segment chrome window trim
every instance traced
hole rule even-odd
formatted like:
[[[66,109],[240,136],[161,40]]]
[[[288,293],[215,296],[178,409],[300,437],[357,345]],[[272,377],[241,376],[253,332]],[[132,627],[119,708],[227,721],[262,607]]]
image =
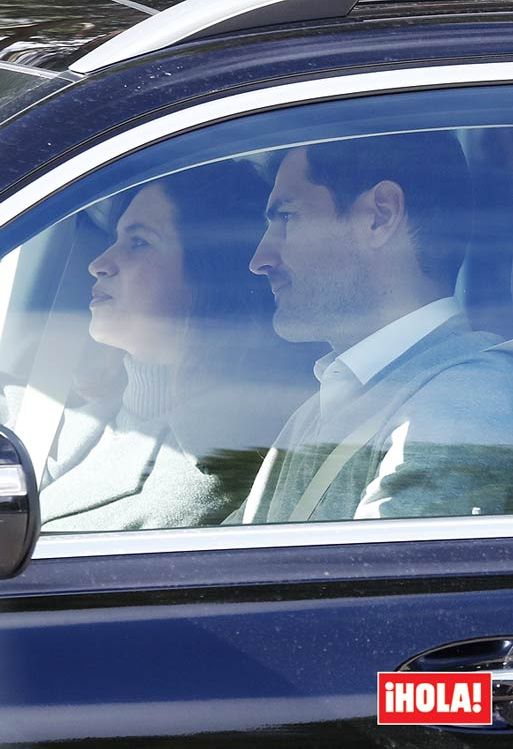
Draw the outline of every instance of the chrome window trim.
[[[4,69],[9,71],[41,78],[50,79],[60,77],[64,77],[65,79],[69,79],[69,74],[46,70],[46,69],[32,67],[21,64],[11,63],[3,61],[0,61],[0,70]],[[76,75],[72,78],[75,79]]]
[[[423,518],[388,520],[377,520],[265,525],[228,526],[180,529],[43,535],[39,538],[32,559],[44,559],[200,551],[299,547],[306,546],[364,544],[403,542],[436,541],[513,537],[513,516]]]
[[[137,10],[146,15],[150,16],[157,15],[159,11],[150,7],[135,1],[136,0],[112,0],[112,2]]]
[[[513,62],[437,66],[375,72],[341,76],[280,85],[225,97],[180,110],[135,127],[98,144],[70,159],[32,182],[4,201],[0,206],[0,227],[61,188],[112,160],[164,138],[228,118],[255,113],[269,109],[343,97],[398,92],[415,89],[426,89],[473,84],[490,84],[511,82],[513,78]]]

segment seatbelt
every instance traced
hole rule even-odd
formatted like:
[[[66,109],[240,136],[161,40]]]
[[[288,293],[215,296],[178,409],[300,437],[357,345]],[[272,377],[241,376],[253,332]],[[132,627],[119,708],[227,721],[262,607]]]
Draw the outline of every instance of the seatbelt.
[[[352,457],[375,436],[384,422],[384,414],[389,412],[389,408],[375,414],[352,432],[341,443],[336,446],[323,462],[311,480],[289,518],[289,522],[304,522],[310,519],[333,482]]]
[[[289,522],[304,522],[310,519],[321,502],[324,496],[334,481],[345,466],[356,453],[375,436],[388,417],[393,414],[398,405],[393,402],[388,407],[376,413],[356,429],[334,448],[321,465],[311,480],[289,518]],[[509,355],[513,354],[513,339],[484,349],[488,352],[503,352]],[[469,359],[465,357],[447,361],[437,374],[457,364],[465,362]],[[414,387],[419,390],[432,376],[429,372],[423,374]]]

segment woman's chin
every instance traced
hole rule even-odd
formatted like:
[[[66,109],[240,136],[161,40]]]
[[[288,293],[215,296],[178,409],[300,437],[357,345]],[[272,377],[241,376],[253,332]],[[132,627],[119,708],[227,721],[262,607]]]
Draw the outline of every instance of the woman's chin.
[[[123,348],[118,338],[113,333],[112,329],[107,325],[93,318],[90,323],[89,328],[89,333],[92,339],[99,343],[117,348]]]

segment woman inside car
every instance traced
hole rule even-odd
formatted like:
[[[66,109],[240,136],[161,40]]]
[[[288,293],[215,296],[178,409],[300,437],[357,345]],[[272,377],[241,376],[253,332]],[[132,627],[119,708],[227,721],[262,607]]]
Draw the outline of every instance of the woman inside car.
[[[254,281],[246,266],[258,241],[265,198],[264,186],[249,164],[231,162],[196,169],[149,183],[129,193],[115,229],[114,242],[89,264],[92,277],[90,336],[97,342],[121,352],[125,381],[119,397],[88,398],[85,403],[67,408],[43,477],[41,499],[43,531],[77,531],[150,529],[219,523],[241,502],[248,487],[222,478],[228,455],[240,453],[236,432],[244,419],[244,406],[230,392],[230,378],[235,380],[254,328]],[[246,482],[251,483],[252,472],[246,467]]]

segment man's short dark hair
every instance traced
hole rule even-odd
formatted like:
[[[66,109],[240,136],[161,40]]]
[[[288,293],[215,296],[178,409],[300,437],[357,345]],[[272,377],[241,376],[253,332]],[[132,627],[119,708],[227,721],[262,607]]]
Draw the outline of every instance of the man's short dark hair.
[[[440,131],[368,137],[311,145],[306,148],[309,168],[309,178],[313,183],[326,186],[331,192],[338,210],[343,215],[359,195],[383,180],[391,180],[398,183],[403,189],[410,228],[414,237],[419,264],[424,274],[444,285],[454,286],[470,236],[473,208],[471,180],[466,160],[458,139],[452,132]]]

